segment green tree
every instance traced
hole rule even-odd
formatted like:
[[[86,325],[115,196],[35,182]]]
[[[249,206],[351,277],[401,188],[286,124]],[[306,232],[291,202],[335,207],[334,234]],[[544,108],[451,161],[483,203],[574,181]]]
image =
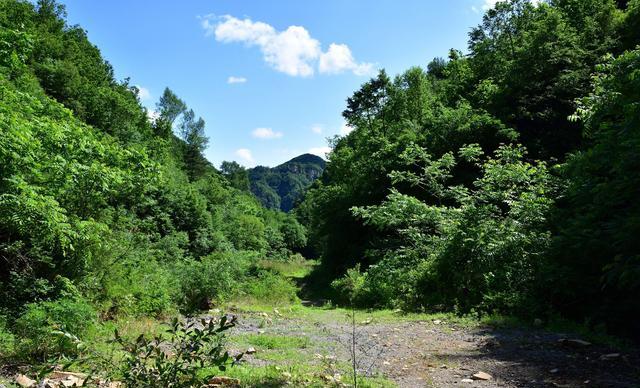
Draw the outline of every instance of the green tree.
[[[156,106],[158,117],[155,124],[156,134],[162,137],[169,137],[173,132],[173,124],[178,117],[186,111],[187,107],[185,103],[172,91],[168,88],[165,88],[161,97]]]
[[[640,164],[638,156],[640,145],[640,50],[634,50],[615,58],[610,57],[599,69],[592,94],[579,100],[579,110],[574,118],[584,121],[588,148],[573,155],[563,167],[564,175],[569,182],[558,217],[559,237],[555,244],[558,280],[566,285],[555,294],[557,307],[577,317],[589,315],[608,323],[611,329],[625,330],[628,335],[638,330],[637,322],[629,322],[626,312],[639,308],[640,293],[640,244],[637,237],[640,233]]]
[[[205,126],[205,122],[201,117],[196,120],[194,111],[191,109],[184,112],[182,118],[179,128],[180,135],[182,139],[186,144],[185,157],[185,163],[190,175],[192,179],[202,176],[209,164],[202,154],[207,147],[209,140],[204,132]]]
[[[231,186],[239,190],[245,191],[249,191],[250,187],[249,176],[247,170],[236,162],[234,161],[223,161],[220,167],[221,172],[224,177],[228,180]]]

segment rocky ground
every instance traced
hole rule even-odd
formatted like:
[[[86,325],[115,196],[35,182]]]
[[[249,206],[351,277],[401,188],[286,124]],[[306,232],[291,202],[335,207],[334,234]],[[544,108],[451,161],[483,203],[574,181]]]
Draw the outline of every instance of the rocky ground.
[[[252,365],[260,366],[277,364],[286,369],[286,364],[305,362],[314,364],[317,369],[330,371],[332,367],[348,367],[351,361],[350,350],[351,338],[356,338],[356,357],[360,373],[368,375],[381,375],[402,387],[640,387],[640,360],[638,352],[621,350],[589,343],[567,334],[553,333],[539,329],[512,329],[454,323],[439,319],[429,320],[357,316],[355,336],[346,312],[310,308],[309,313],[290,313],[286,311],[264,312],[236,312],[240,321],[231,338],[252,339],[248,342],[241,340],[231,344],[239,351],[252,349],[245,359]],[[259,341],[261,335],[267,338],[307,338],[297,349],[259,346],[266,341]]]

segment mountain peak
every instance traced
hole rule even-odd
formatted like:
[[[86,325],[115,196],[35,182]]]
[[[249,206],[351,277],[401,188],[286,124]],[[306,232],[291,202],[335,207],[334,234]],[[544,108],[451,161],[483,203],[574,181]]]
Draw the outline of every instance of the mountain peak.
[[[321,176],[326,164],[325,160],[316,155],[306,153],[293,158],[275,167],[271,168],[261,166],[249,170],[249,175],[252,193],[258,198],[265,207],[275,209],[280,209],[287,212],[291,210],[313,182],[313,181]]]

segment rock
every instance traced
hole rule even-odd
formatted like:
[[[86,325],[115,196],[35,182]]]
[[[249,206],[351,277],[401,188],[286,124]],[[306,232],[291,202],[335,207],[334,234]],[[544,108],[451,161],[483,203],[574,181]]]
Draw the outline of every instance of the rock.
[[[265,332],[265,330],[258,330],[258,334],[264,334]]]
[[[248,354],[254,354],[258,351],[253,347],[249,347],[246,351],[245,353]]]
[[[473,383],[474,381],[473,379],[465,378],[466,379],[462,379],[461,382],[464,383]]]
[[[569,345],[577,347],[581,347],[590,346],[591,344],[590,342],[578,339],[560,339],[558,342],[564,345]]]
[[[555,368],[550,370],[549,369],[549,373],[550,373],[554,374],[559,372],[559,369]]]
[[[539,327],[542,326],[543,322],[541,319],[537,318],[535,320],[534,318],[533,324],[535,327]]]
[[[24,387],[34,387],[37,385],[37,381],[33,380],[22,374],[18,374],[15,378],[15,381],[19,386]]]
[[[492,376],[490,374],[480,371],[476,373],[471,377],[475,380],[481,380],[485,381],[493,379],[492,378]]]
[[[66,387],[71,387],[75,386],[79,387],[84,385],[87,375],[82,373],[69,372],[59,371],[55,371],[48,377],[52,380],[59,383]]]
[[[210,379],[209,384],[212,385],[222,387],[239,387],[240,385],[240,380],[235,378],[232,378],[224,376],[217,376],[219,377],[214,377]]]
[[[391,364],[390,363],[389,361],[383,361],[383,365],[387,366]]]
[[[609,353],[611,354],[607,354],[600,356],[600,360],[606,361],[609,360],[615,359],[620,357],[620,353]]]
[[[433,320],[433,322],[435,325],[439,325],[443,322],[440,320]]]

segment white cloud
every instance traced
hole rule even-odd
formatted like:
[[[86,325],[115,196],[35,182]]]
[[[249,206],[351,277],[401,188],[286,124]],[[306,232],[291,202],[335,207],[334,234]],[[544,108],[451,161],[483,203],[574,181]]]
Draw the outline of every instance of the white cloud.
[[[283,31],[278,31],[269,24],[262,22],[255,22],[247,18],[242,20],[229,15],[218,17],[210,15],[203,18],[201,24],[208,36],[213,35],[217,41],[224,43],[244,43],[248,46],[257,46],[261,51],[266,62],[276,70],[292,76],[308,77],[314,74],[316,65],[318,65],[320,73],[333,74],[350,71],[357,75],[365,75],[370,73],[373,68],[373,64],[365,63],[359,64],[354,59],[350,49],[346,45],[332,43],[326,53],[323,52],[319,41],[311,37],[310,33],[303,26],[290,26]]]
[[[326,153],[327,155],[330,151],[331,153],[331,148],[327,146],[323,147],[314,147],[309,149],[308,152],[309,153],[319,156],[326,159]]]
[[[256,128],[252,133],[253,137],[263,139],[274,139],[283,137],[283,133],[281,132],[276,132],[274,131],[270,128]]]
[[[138,92],[137,94],[141,101],[147,100],[151,98],[151,96],[150,91],[146,88],[139,85],[135,85],[136,89],[137,87]]]
[[[320,73],[333,74],[338,74],[347,71],[351,71],[357,75],[370,75],[374,69],[374,65],[370,63],[362,63],[358,64],[354,59],[350,49],[346,44],[338,44],[332,43],[329,47],[328,51],[320,55],[319,64],[319,69]]]
[[[228,76],[227,83],[230,84],[234,84],[245,83],[247,82],[247,78],[243,77],[230,76],[229,78]]]
[[[159,116],[159,112],[154,110],[147,110],[147,116],[148,120],[152,123],[156,121],[157,120]]]
[[[252,164],[254,163],[254,159],[252,154],[250,150],[245,148],[241,148],[235,151],[235,155],[242,159],[244,161]]]
[[[322,125],[318,124],[316,124],[311,127],[311,130],[313,133],[320,134],[322,133],[324,129]]]
[[[345,123],[341,126],[340,130],[340,134],[343,136],[345,136],[347,135],[354,130],[354,128]]]

